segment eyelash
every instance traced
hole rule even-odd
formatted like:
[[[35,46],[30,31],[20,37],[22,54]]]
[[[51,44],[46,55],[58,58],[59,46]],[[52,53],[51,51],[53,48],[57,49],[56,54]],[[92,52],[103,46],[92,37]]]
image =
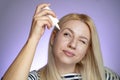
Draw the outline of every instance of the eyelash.
[[[78,40],[84,44],[86,44],[86,42],[82,40]]]
[[[65,37],[71,37],[70,33],[66,32],[64,34]],[[78,40],[84,44],[88,44],[83,40]]]
[[[70,36],[70,34],[66,32],[65,34],[64,32],[64,36]]]
[[[84,42],[83,40],[82,43],[86,44],[85,40]]]

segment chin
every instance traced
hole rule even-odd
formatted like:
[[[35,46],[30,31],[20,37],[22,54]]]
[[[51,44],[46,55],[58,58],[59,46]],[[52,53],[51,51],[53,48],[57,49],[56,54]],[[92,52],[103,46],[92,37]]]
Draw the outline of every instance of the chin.
[[[66,59],[62,58],[61,63],[68,65],[75,64],[73,61],[74,60]]]

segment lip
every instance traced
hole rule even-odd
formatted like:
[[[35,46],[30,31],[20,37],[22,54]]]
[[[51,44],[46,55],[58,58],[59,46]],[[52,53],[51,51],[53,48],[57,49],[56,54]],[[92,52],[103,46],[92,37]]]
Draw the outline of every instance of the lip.
[[[69,57],[72,57],[76,55],[73,53],[73,52],[65,50],[63,50],[64,54]]]

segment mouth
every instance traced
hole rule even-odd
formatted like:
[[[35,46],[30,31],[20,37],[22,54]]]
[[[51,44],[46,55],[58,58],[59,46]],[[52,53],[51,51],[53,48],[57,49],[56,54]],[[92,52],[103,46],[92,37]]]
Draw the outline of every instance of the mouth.
[[[63,50],[64,54],[69,57],[72,57],[76,55],[72,52],[65,50]]]

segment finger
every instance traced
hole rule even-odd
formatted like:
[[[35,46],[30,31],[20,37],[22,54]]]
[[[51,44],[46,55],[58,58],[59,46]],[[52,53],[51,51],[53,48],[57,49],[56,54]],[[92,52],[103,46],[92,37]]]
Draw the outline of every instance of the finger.
[[[44,16],[40,17],[36,17],[34,20],[36,24],[37,23],[38,25],[42,24],[40,25],[48,25],[46,26],[50,29],[52,26],[52,22],[48,16]]]
[[[52,27],[52,22],[50,18],[47,16],[43,16],[42,17],[38,17],[34,18],[35,21],[42,20],[40,21],[44,20],[47,20],[51,25]]]
[[[39,17],[43,16],[50,15],[54,17],[56,17],[56,14],[51,10],[47,10],[45,9],[40,12],[34,15],[36,16],[33,17]]]
[[[50,6],[50,4],[41,4],[37,6],[35,13],[36,14],[42,10],[44,8]]]
[[[49,30],[51,27],[51,25],[48,21],[44,20],[40,21],[42,20],[38,20],[38,23],[42,23],[41,22],[43,23],[42,27],[47,27]]]

